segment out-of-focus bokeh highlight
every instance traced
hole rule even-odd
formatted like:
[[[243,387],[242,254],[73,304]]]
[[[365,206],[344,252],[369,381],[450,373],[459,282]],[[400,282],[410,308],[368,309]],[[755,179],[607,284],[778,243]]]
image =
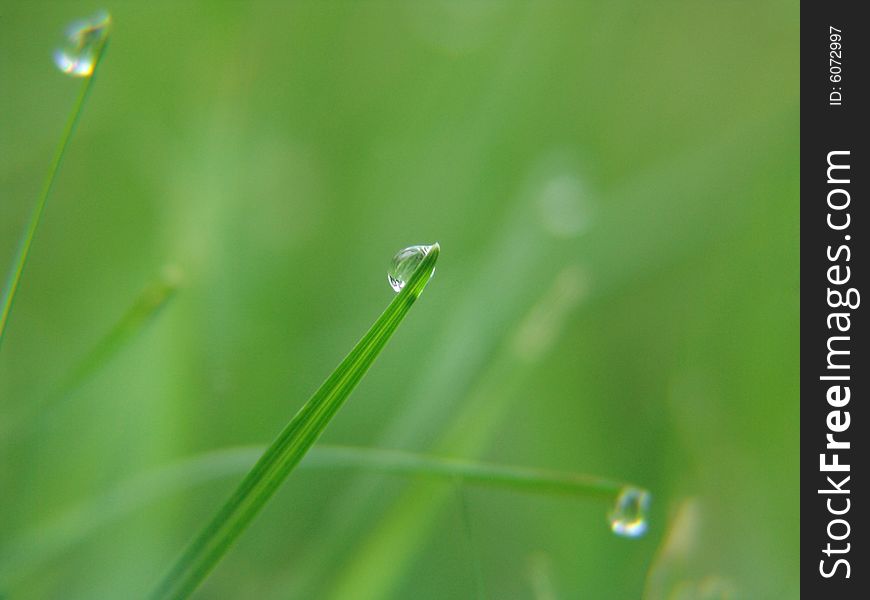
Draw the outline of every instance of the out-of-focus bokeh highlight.
[[[611,533],[607,503],[341,470],[295,472],[200,589],[196,598],[442,599],[446,598],[627,599],[797,598],[798,594],[798,238],[798,2],[652,2],[168,2],[0,2],[0,265],[5,275],[80,82],[59,72],[51,57],[69,23],[105,8],[112,16],[111,39],[35,240],[0,354],[0,596],[12,598],[129,598],[148,591],[239,481],[245,462],[227,449],[268,443],[360,337],[392,297],[386,274],[392,256],[404,246],[440,242],[442,250],[434,280],[324,436],[325,443],[389,448],[603,476],[632,482],[652,491],[646,534],[633,540]],[[142,291],[160,287],[168,267],[175,290],[157,313],[141,319]],[[107,352],[98,348],[132,309],[134,322]],[[189,472],[171,466],[211,451],[229,451]]]

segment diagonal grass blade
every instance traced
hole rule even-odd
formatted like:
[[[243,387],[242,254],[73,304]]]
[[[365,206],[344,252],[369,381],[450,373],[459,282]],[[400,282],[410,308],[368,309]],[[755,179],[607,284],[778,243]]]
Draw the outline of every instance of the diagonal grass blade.
[[[152,598],[184,598],[194,591],[244,530],[312,446],[380,352],[421,293],[432,275],[440,250],[437,242],[431,248],[400,291],[369,330],[272,443],[218,513],[193,541],[155,591]]]

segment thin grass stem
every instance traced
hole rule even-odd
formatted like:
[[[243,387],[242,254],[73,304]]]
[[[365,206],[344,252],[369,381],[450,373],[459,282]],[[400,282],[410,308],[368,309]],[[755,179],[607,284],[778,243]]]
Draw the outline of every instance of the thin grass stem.
[[[248,472],[265,450],[263,446],[245,446],[215,450],[182,459],[130,477],[111,488],[64,511],[56,518],[18,536],[0,549],[0,584],[7,586],[20,582],[41,565],[71,549],[97,531],[161,500],[205,484]],[[401,451],[347,446],[317,445],[306,455],[298,468],[317,471],[352,469],[405,477],[438,479],[446,484],[475,485],[545,495],[561,494],[581,498],[612,500],[627,483],[581,474],[446,458]],[[463,514],[465,526],[469,527],[467,514]],[[463,510],[467,507],[459,489]]]
[[[57,175],[91,89],[96,73],[108,42],[108,37],[104,37],[95,50],[95,61],[93,72],[88,76],[83,78],[78,95],[71,110],[45,177],[41,190],[30,216],[27,226],[20,240],[16,256],[6,282],[0,315],[0,349],[2,346],[9,318],[36,233],[40,223],[48,198],[56,180]]]
[[[457,479],[455,488],[463,530],[465,534],[465,541],[468,560],[470,564],[475,587],[475,596],[476,600],[486,600],[487,596],[486,588],[482,563],[480,546],[473,526],[468,498],[461,479]]]
[[[115,324],[112,328],[76,366],[61,380],[54,395],[58,399],[65,397],[74,391],[107,363],[163,309],[175,295],[181,282],[180,272],[175,267],[168,267],[156,279],[147,285],[127,311]]]
[[[143,331],[148,323],[165,307],[174,296],[180,284],[180,276],[176,268],[168,267],[159,277],[145,288],[126,312],[105,336],[101,338],[89,353],[66,374],[60,380],[45,396],[29,405],[0,429],[0,438],[8,443],[34,433],[38,429],[37,425],[50,418],[67,399],[126,346],[136,335]]]
[[[356,468],[390,474],[460,481],[464,484],[469,484],[546,494],[562,494],[582,497],[612,500],[628,483],[595,476],[514,466],[504,466],[478,461],[437,457],[395,450],[334,446],[323,446],[310,456],[306,466],[321,468]]]

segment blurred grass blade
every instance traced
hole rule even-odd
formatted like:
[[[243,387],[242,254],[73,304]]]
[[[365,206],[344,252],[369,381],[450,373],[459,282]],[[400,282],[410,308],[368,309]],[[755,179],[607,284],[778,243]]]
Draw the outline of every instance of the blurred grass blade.
[[[405,285],[374,324],[324,383],[292,419],[258,461],[223,507],[191,544],[153,594],[154,598],[185,598],[194,590],[248,525],[314,443],[380,352],[426,286],[433,272],[441,249],[436,242],[431,248]]]
[[[40,193],[31,213],[27,226],[19,242],[18,250],[6,282],[0,315],[0,349],[2,346],[9,318],[24,269],[27,262],[32,244],[48,199],[67,148],[72,137],[93,83],[96,72],[108,41],[108,35],[101,40],[95,50],[94,67],[90,75],[83,78],[78,95],[73,105],[47,173]]]
[[[76,504],[53,519],[40,523],[34,528],[4,542],[0,551],[0,585],[7,591],[15,591],[11,586],[26,583],[28,576],[36,572],[40,566],[69,550],[103,527],[129,516],[162,499],[206,483],[247,472],[263,452],[263,446],[231,448],[208,452],[149,470],[126,479],[110,489]]]
[[[74,392],[96,372],[106,364],[134,337],[143,330],[146,326],[174,296],[180,284],[180,273],[173,267],[167,267],[161,275],[144,289],[124,315],[82,360],[66,374],[47,396],[26,410],[4,428],[3,437],[6,440],[33,433],[34,423],[50,417],[54,409]]]
[[[462,525],[465,535],[467,558],[467,562],[470,564],[476,592],[474,597],[478,600],[485,600],[488,596],[486,588],[481,557],[481,548],[473,527],[467,495],[463,486],[459,482],[456,486],[456,495],[459,506]]]
[[[62,397],[72,392],[110,360],[124,345],[147,325],[174,296],[181,282],[181,274],[177,268],[171,266],[164,269],[160,276],[146,287],[128,310],[107,334],[97,344],[92,350],[59,384],[55,396]]]
[[[428,477],[451,480],[460,480],[465,484],[476,484],[544,494],[563,494],[584,497],[593,497],[612,500],[627,483],[598,477],[514,466],[504,466],[483,462],[430,456],[403,451],[335,446],[318,447],[316,453],[311,454],[305,465],[318,468],[357,468],[391,474]]]
[[[248,472],[265,450],[260,446],[245,446],[212,451],[179,460],[128,478],[112,488],[65,511],[54,519],[16,537],[0,548],[0,585],[9,586],[22,581],[40,565],[64,553],[101,528],[131,515],[160,500],[209,482]],[[613,500],[625,483],[587,475],[445,458],[400,451],[358,447],[320,445],[311,449],[299,465],[299,469],[320,470],[356,469],[399,476],[436,478],[444,481],[495,487],[523,492],[543,494],[562,494],[583,498],[591,497]]]

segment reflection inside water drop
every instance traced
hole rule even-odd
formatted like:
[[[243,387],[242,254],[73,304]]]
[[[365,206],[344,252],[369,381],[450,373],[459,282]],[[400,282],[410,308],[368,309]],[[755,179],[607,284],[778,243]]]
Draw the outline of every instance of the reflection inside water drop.
[[[63,45],[54,52],[54,61],[57,67],[66,74],[77,77],[88,77],[93,73],[98,57],[98,53],[108,34],[111,18],[108,12],[102,10],[88,18],[75,22],[68,27]]]
[[[612,510],[608,516],[612,530],[615,534],[625,537],[640,537],[645,533],[648,527],[647,518],[647,513],[651,497],[648,491],[632,487],[626,487],[619,494]]]
[[[433,245],[414,245],[401,250],[393,257],[391,265],[388,271],[388,280],[389,284],[396,293],[400,292],[431,249]]]

